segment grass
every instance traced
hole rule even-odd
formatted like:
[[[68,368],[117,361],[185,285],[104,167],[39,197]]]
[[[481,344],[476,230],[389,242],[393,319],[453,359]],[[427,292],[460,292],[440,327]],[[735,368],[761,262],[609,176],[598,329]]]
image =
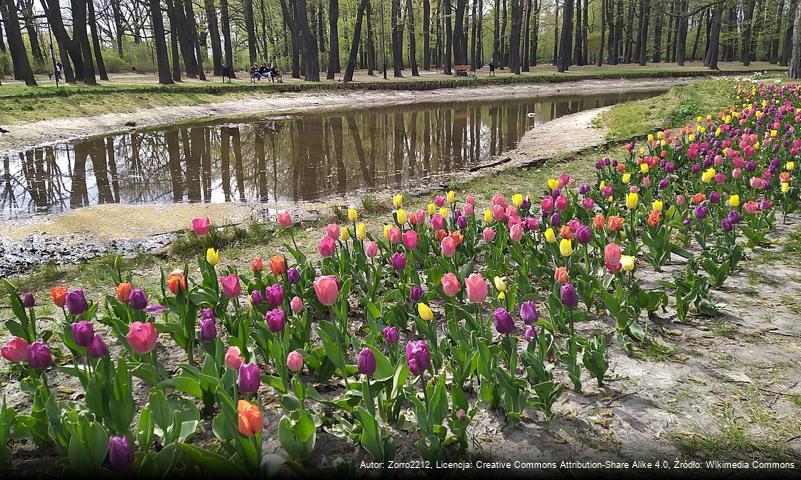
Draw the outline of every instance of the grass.
[[[5,83],[0,87],[0,124],[13,124],[57,118],[94,115],[113,112],[130,112],[143,108],[162,106],[187,106],[234,100],[259,94],[286,92],[311,92],[353,90],[426,90],[467,86],[509,85],[523,83],[558,83],[578,80],[632,78],[656,78],[751,73],[760,71],[781,72],[784,68],[764,63],[755,63],[748,67],[736,64],[721,64],[721,72],[712,72],[696,62],[683,67],[672,65],[653,65],[642,67],[633,65],[576,67],[559,75],[551,65],[537,67],[520,75],[513,75],[508,72],[499,72],[492,78],[481,72],[477,77],[458,77],[429,72],[418,77],[390,78],[386,80],[378,76],[370,77],[361,73],[350,83],[344,83],[339,80],[308,82],[288,78],[282,83],[251,83],[243,72],[233,83],[188,81],[167,86],[156,84],[152,75],[126,75],[112,76],[112,80],[96,86],[87,86],[79,84],[56,87],[43,76],[40,87],[27,87],[17,82]]]

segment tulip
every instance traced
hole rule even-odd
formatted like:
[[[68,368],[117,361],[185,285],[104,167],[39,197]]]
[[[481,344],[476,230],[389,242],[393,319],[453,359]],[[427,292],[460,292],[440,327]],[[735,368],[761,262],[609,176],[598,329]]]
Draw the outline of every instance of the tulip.
[[[404,254],[400,252],[392,253],[391,260],[391,264],[394,270],[399,271],[405,269],[406,265],[406,258]]]
[[[95,334],[92,341],[87,348],[87,352],[90,357],[95,358],[100,358],[106,355],[108,351],[107,347],[100,334],[96,333]]]
[[[549,227],[545,231],[544,236],[547,242],[550,243],[555,243],[556,239],[556,237],[553,229]]]
[[[409,370],[413,375],[420,375],[429,367],[430,361],[430,353],[426,342],[421,340],[422,341],[409,342],[406,347],[406,359]]]
[[[358,240],[363,241],[366,237],[367,233],[366,232],[366,227],[364,223],[358,223],[355,228],[356,232],[356,236]]]
[[[565,238],[560,241],[559,248],[561,256],[568,257],[572,255],[573,251],[572,244],[571,240]]]
[[[444,222],[443,216],[439,214],[435,214],[431,219],[431,223],[432,229],[437,230],[441,230],[443,226]]]
[[[493,277],[493,282],[496,289],[500,292],[504,292],[507,290],[507,286],[503,278],[498,276]]]
[[[567,209],[568,205],[568,201],[566,197],[565,196],[561,196],[557,198],[555,202],[555,206],[558,211],[562,212]]]
[[[396,344],[399,340],[399,332],[397,327],[388,326],[383,328],[382,333],[384,340],[389,344]]]
[[[520,309],[520,314],[521,318],[526,325],[532,325],[537,321],[539,317],[539,313],[535,302],[530,300],[522,303]]]
[[[337,224],[333,224],[333,223],[326,226],[326,233],[330,239],[335,241],[339,239],[340,235],[340,226]]]
[[[296,314],[301,312],[303,307],[303,303],[301,298],[297,296],[294,296],[290,302],[290,305],[292,312]]]
[[[55,305],[61,308],[65,307],[68,292],[66,287],[62,286],[55,286],[51,288],[51,296],[53,300]]]
[[[261,291],[259,290],[255,290],[250,294],[251,302],[254,305],[261,305],[264,301],[264,297]]]
[[[449,236],[442,239],[441,244],[442,255],[447,258],[452,258],[455,254],[456,244],[453,238]]]
[[[115,288],[115,293],[116,299],[120,302],[124,303],[128,303],[130,299],[130,295],[132,290],[132,283],[124,282],[119,284]]]
[[[495,239],[496,233],[492,227],[485,227],[482,233],[483,238],[485,242],[490,243]]]
[[[285,323],[285,315],[283,311],[279,308],[275,308],[265,313],[265,319],[267,323],[268,328],[274,333],[282,331],[284,327]]]
[[[631,192],[626,195],[626,207],[631,210],[636,208],[638,204],[639,200],[639,197],[637,193]]]
[[[407,212],[403,209],[398,209],[395,214],[396,216],[397,224],[400,225],[404,225],[406,222],[408,217]]]
[[[265,288],[265,294],[266,300],[270,307],[274,307],[282,305],[284,298],[284,294],[282,285],[278,284],[274,284]]]
[[[314,282],[314,289],[319,302],[323,305],[330,306],[336,303],[339,292],[339,287],[335,276],[324,276],[317,278]]]
[[[403,203],[403,198],[402,194],[395,194],[393,197],[393,206],[396,210],[397,209],[401,207]]]
[[[206,260],[208,264],[212,266],[216,266],[219,262],[219,251],[212,247],[208,247],[206,254]]]
[[[260,432],[263,428],[263,415],[258,406],[250,403],[245,400],[240,399],[237,404],[238,424],[238,429],[239,433],[246,437],[252,437]]]
[[[108,440],[108,457],[110,466],[115,470],[124,470],[128,468],[133,461],[133,451],[127,436],[110,436]]]
[[[472,273],[465,281],[466,290],[468,299],[469,302],[478,304],[479,303],[483,303],[486,299],[488,295],[488,289],[486,281],[480,273]]]
[[[396,244],[400,243],[401,239],[401,232],[399,228],[395,226],[388,226],[385,230],[385,238],[392,244]]]
[[[81,347],[88,347],[94,339],[94,332],[92,322],[83,320],[72,324],[71,327],[72,338],[77,345]]]
[[[207,217],[205,218],[196,218],[192,220],[191,225],[194,232],[198,237],[202,237],[208,234],[211,226],[211,220]]]
[[[510,239],[515,242],[519,242],[523,236],[523,229],[521,224],[517,223],[510,227]]]
[[[403,234],[402,241],[404,246],[409,250],[413,250],[417,248],[419,241],[417,232],[413,230],[409,230]]]
[[[335,249],[336,244],[334,240],[327,236],[320,239],[318,246],[318,251],[322,257],[328,258],[334,255]]]
[[[358,218],[358,211],[354,208],[348,208],[347,213],[348,220],[352,223],[356,222]]]
[[[144,323],[137,321],[131,324],[126,339],[133,350],[138,354],[147,354],[155,348],[157,339],[157,333],[153,324],[149,322]]]
[[[291,226],[293,222],[293,221],[292,217],[290,213],[286,211],[281,211],[283,212],[278,213],[277,218],[278,222],[281,226],[285,228]]]
[[[611,273],[617,273],[621,268],[621,252],[620,248],[617,244],[613,243],[608,243],[604,249],[604,253],[607,270]]]
[[[217,338],[216,319],[212,310],[208,308],[202,310],[201,316],[198,322],[200,334],[199,337],[202,342],[209,342],[214,340]]]
[[[503,308],[498,308],[494,313],[494,325],[497,332],[501,334],[507,334],[512,332],[515,328],[514,324],[514,320],[512,316]]]
[[[300,282],[300,273],[298,269],[293,267],[294,268],[290,268],[287,272],[287,281],[291,284],[296,284]]]
[[[487,209],[484,212],[484,220],[486,224],[491,224],[494,218],[493,216],[493,212],[491,210]]]
[[[23,308],[33,308],[35,305],[35,298],[32,292],[25,292],[22,296],[22,300],[21,300]]]
[[[575,287],[569,283],[562,286],[560,292],[560,297],[562,304],[571,309],[576,307],[578,304],[578,296]]]
[[[239,297],[241,293],[241,290],[239,278],[236,274],[231,274],[226,276],[220,277],[220,282],[222,289],[223,294],[228,298],[231,299]]]
[[[369,376],[375,372],[377,363],[375,355],[370,348],[364,347],[359,354],[357,363],[359,372],[362,374]]]
[[[257,257],[251,261],[251,270],[256,274],[261,273],[263,270],[263,260],[261,257]]]
[[[536,328],[532,326],[528,326],[525,331],[524,335],[524,339],[528,342],[530,342],[534,339],[536,338],[537,332]]]
[[[579,242],[586,245],[592,240],[592,233],[591,229],[586,226],[580,225],[576,231],[576,237]]]
[[[28,342],[19,337],[13,337],[4,344],[0,350],[2,357],[11,362],[20,362],[26,359],[28,354]]]
[[[174,295],[178,295],[178,293],[186,291],[186,278],[184,275],[182,270],[176,269],[168,275],[167,280],[166,280],[168,288]]]
[[[453,297],[460,291],[461,287],[459,281],[457,277],[454,273],[449,272],[441,277],[441,284],[444,292],[446,296]]]
[[[244,363],[239,366],[237,381],[237,388],[240,393],[245,393],[245,394],[257,392],[260,385],[260,369],[255,363],[245,364]]]
[[[148,302],[148,296],[143,290],[139,289],[132,289],[130,295],[130,300],[129,304],[133,310],[142,310],[147,308]]]
[[[433,313],[431,309],[427,304],[423,303],[418,303],[417,306],[418,313],[421,318],[426,321],[433,321]]]
[[[378,252],[378,244],[375,242],[370,242],[365,246],[365,251],[366,255],[370,258],[372,258],[376,256]]]
[[[554,275],[554,280],[563,285],[567,283],[569,279],[569,274],[567,270],[564,266],[560,266],[555,268]]]
[[[287,367],[291,372],[296,373],[302,370],[303,366],[304,359],[302,354],[298,351],[293,351],[288,354],[286,361]]]
[[[45,343],[38,341],[31,344],[27,347],[27,358],[29,367],[36,369],[45,368],[49,366],[52,362],[52,356],[49,348]]]
[[[81,315],[89,309],[88,304],[83,291],[81,290],[74,290],[76,291],[69,292],[66,296],[66,306],[69,313],[75,316]]]
[[[269,258],[271,272],[276,276],[281,275],[287,272],[286,260],[283,255],[274,255]]]
[[[634,269],[635,265],[635,257],[633,256],[625,255],[621,257],[621,265],[623,270],[626,271],[630,271]]]
[[[244,361],[239,348],[235,346],[228,347],[225,357],[225,363],[227,368],[233,370],[236,369],[237,371]]]

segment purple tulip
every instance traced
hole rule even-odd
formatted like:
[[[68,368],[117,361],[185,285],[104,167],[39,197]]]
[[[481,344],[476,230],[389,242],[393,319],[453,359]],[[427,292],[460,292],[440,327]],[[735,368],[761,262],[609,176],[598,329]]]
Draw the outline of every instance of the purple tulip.
[[[73,339],[78,346],[83,347],[88,347],[94,339],[94,335],[93,324],[89,321],[79,321],[71,324],[72,335]]]
[[[283,287],[279,284],[274,284],[266,288],[266,300],[270,307],[276,307],[282,305],[284,297]]]
[[[497,332],[503,334],[507,334],[512,332],[515,328],[514,324],[514,320],[507,310],[503,308],[498,308],[494,313],[494,325]]]
[[[695,215],[698,220],[702,220],[706,218],[708,214],[708,209],[705,205],[701,205],[695,208]]]
[[[156,315],[157,314],[162,313],[168,310],[166,306],[159,304],[154,304],[147,307],[146,311],[150,314]]]
[[[467,228],[467,221],[465,217],[464,216],[460,216],[456,221],[457,228],[461,230],[463,230]]]
[[[100,358],[106,355],[108,349],[99,333],[95,333],[92,341],[87,348],[87,352],[90,357],[95,358]]]
[[[393,327],[387,326],[382,331],[383,337],[385,341],[389,344],[396,344],[399,340],[399,332],[397,327]]]
[[[282,331],[284,327],[285,323],[285,315],[283,311],[279,308],[275,308],[275,309],[268,311],[265,315],[266,322],[268,327],[272,332],[276,333]]]
[[[198,322],[200,334],[199,337],[201,341],[208,342],[212,341],[217,338],[216,319],[212,310],[208,308],[202,310],[201,316]]]
[[[723,231],[728,232],[732,230],[732,223],[728,218],[724,218],[721,222],[720,224]]]
[[[711,203],[716,204],[720,202],[721,197],[719,192],[715,191],[711,192],[711,193],[709,198]]]
[[[735,210],[733,210],[728,214],[728,218],[732,224],[735,224],[739,222],[741,217],[739,211]]]
[[[400,252],[395,252],[391,257],[391,263],[393,268],[397,271],[403,270],[406,265],[406,258],[404,254]]]
[[[550,225],[553,226],[557,226],[561,225],[561,218],[559,214],[555,213],[551,216],[550,221]]]
[[[287,275],[288,282],[291,284],[296,284],[300,282],[300,274],[297,268],[293,267],[288,270]]]
[[[27,358],[29,366],[36,369],[41,368],[45,368],[52,363],[52,356],[49,347],[40,340],[29,345],[27,351]]]
[[[567,283],[561,287],[561,293],[560,297],[562,302],[566,307],[571,308],[575,308],[578,304],[578,296],[575,287],[571,283]]]
[[[525,324],[530,325],[534,324],[538,319],[539,315],[535,301],[526,301],[521,304],[520,310],[520,314],[521,318]]]
[[[426,342],[421,340],[422,341],[409,342],[406,347],[406,359],[408,368],[413,375],[420,375],[429,367],[430,361],[430,353]]]
[[[376,359],[375,355],[371,349],[365,347],[361,351],[358,357],[358,366],[359,372],[363,374],[368,376],[372,375],[375,371],[376,367]]]
[[[418,286],[414,286],[411,290],[410,295],[410,299],[413,303],[417,303],[422,297],[424,292],[422,288]]]
[[[243,363],[239,368],[237,382],[237,387],[240,393],[256,393],[260,385],[260,369],[255,363],[245,364]]]
[[[578,191],[580,195],[586,195],[590,190],[590,186],[587,184],[583,184],[579,186]]]
[[[22,306],[25,308],[33,308],[35,305],[35,298],[32,292],[25,292],[22,296]]]
[[[528,326],[525,331],[524,335],[524,339],[529,343],[532,339],[536,338],[537,332],[536,328],[532,326]]]
[[[133,289],[130,293],[130,297],[129,304],[133,310],[141,310],[145,309],[148,305],[148,296],[143,290],[139,289]]]
[[[131,446],[126,436],[110,436],[108,442],[108,456],[111,467],[116,470],[123,470],[129,467],[133,460],[133,454]]]
[[[88,304],[83,291],[81,290],[76,290],[68,293],[66,300],[66,305],[67,309],[71,315],[77,316],[82,314],[88,310]]]
[[[586,226],[582,225],[576,231],[576,237],[580,243],[585,244],[589,243],[592,238],[592,233],[590,229]]]
[[[251,294],[251,303],[254,305],[261,305],[264,301],[264,297],[261,291],[259,290],[254,290]]]

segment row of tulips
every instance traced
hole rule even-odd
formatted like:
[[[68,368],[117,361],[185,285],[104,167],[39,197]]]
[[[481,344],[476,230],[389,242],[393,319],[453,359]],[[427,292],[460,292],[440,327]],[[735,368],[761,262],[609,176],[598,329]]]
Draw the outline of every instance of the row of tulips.
[[[437,459],[465,455],[470,422],[480,407],[501,410],[512,423],[528,408],[536,408],[550,421],[554,405],[568,387],[580,393],[589,378],[603,386],[607,369],[607,336],[612,336],[629,355],[648,334],[648,317],[671,305],[679,318],[714,312],[709,287],[719,287],[752,247],[764,244],[779,212],[785,217],[799,207],[799,190],[794,175],[801,138],[795,127],[801,120],[801,92],[794,86],[739,84],[736,106],[673,131],[661,131],[629,146],[625,159],[599,159],[593,185],[564,175],[551,179],[534,194],[495,195],[483,210],[473,195],[437,194],[425,208],[407,210],[402,194],[394,195],[392,219],[380,233],[368,231],[355,208],[347,210],[348,223],[327,225],[317,246],[318,260],[311,260],[295,246],[292,214],[282,211],[276,221],[291,237],[290,255],[253,259],[248,272],[219,263],[226,255],[212,247],[197,262],[197,273],[190,276],[188,266],[162,274],[160,292],[144,292],[117,264],[109,270],[113,283],[100,299],[91,300],[80,290],[55,285],[50,296],[62,313],[54,318],[37,317],[36,298],[5,282],[14,316],[4,324],[13,337],[1,350],[32,405],[24,414],[4,405],[0,419],[0,459],[9,462],[8,440],[23,437],[56,448],[70,470],[87,475],[105,468],[157,475],[201,466],[213,472],[251,476],[268,473],[284,459],[262,453],[265,402],[276,395],[283,411],[276,436],[288,458],[299,464],[311,457],[319,430],[358,444],[372,457],[383,462],[396,454],[392,431],[414,427],[423,459]],[[85,396],[81,403],[61,398],[53,382],[56,372],[77,378]],[[657,272],[670,265],[675,273],[656,288],[645,289],[635,273],[648,264]],[[205,421],[221,444],[221,451],[202,450],[191,438]],[[209,218],[192,221],[193,234],[212,241],[218,235]],[[590,318],[609,321],[614,330],[575,327]]]

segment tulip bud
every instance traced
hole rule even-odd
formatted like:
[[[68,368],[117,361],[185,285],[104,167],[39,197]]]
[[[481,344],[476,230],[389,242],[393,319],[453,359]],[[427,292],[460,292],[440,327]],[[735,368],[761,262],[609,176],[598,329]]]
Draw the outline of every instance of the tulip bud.
[[[92,323],[88,321],[79,321],[71,324],[72,337],[76,344],[81,347],[88,347],[94,339],[94,332]]]
[[[288,354],[286,362],[288,368],[291,372],[296,373],[303,369],[303,365],[304,359],[302,354],[297,351],[293,351]]]
[[[368,376],[372,375],[375,371],[376,367],[376,359],[375,355],[371,349],[365,347],[361,351],[358,357],[358,366],[359,372],[363,374]]]
[[[123,470],[128,468],[131,464],[133,460],[133,455],[132,448],[129,441],[126,436],[110,436],[108,442],[108,456],[111,467],[115,470]]]

